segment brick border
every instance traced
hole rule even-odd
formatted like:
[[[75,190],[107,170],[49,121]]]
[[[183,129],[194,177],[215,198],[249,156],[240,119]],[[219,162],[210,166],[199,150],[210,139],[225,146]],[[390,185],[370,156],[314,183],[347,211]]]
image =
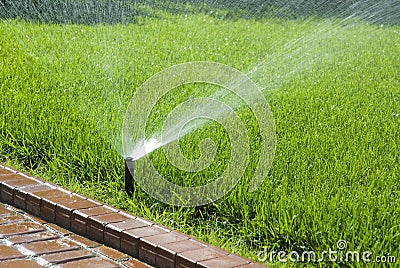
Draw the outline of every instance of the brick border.
[[[50,223],[56,224],[79,235],[83,236],[132,256],[137,259],[156,267],[175,268],[247,267],[260,268],[264,266],[205,243],[194,238],[170,229],[156,223],[146,220],[75,193],[66,190],[56,185],[17,171],[0,164],[0,201],[25,211]]]

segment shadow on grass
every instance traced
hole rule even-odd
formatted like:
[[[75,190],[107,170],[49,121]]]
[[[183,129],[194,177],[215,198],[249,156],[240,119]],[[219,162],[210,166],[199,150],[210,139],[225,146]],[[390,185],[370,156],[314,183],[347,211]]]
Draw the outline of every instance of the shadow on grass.
[[[400,1],[396,0],[290,0],[211,0],[171,0],[167,1],[155,0],[0,0],[0,19],[22,19],[34,22],[47,23],[95,25],[99,23],[108,24],[117,24],[136,23],[138,17],[155,17],[158,11],[166,11],[174,14],[205,13],[218,18],[231,20],[244,19],[276,18],[285,19],[328,18],[342,19],[353,17],[365,20],[371,23],[394,25],[400,25]]]
[[[206,0],[203,8],[213,10],[210,7],[227,10],[225,16],[229,18],[269,18],[292,19],[323,18],[327,18],[344,19],[349,17],[353,17],[365,20],[370,23],[374,23],[396,25],[400,24],[400,1],[396,0],[268,0],[236,0],[232,1],[216,0]],[[195,0],[184,1],[195,4],[199,2]],[[176,2],[182,2],[178,0],[172,0]]]
[[[122,0],[0,0],[0,19],[21,19],[37,23],[77,24],[91,25],[100,24],[120,24],[135,23],[138,16],[149,16],[151,15],[136,7],[132,1]]]

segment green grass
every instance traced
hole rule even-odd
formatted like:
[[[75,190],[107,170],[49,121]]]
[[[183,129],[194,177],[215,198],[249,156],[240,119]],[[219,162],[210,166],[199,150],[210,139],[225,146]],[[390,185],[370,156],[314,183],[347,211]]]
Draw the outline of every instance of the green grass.
[[[68,25],[34,24],[17,20],[0,22],[0,161],[106,203],[180,230],[215,245],[256,260],[258,252],[265,247],[270,250],[299,251],[309,249],[320,253],[330,248],[335,250],[338,239],[348,240],[350,250],[371,251],[373,256],[390,253],[400,261],[400,208],[399,203],[400,179],[400,30],[399,26],[383,27],[358,21],[312,20],[308,21],[268,19],[258,20],[221,20],[205,15],[171,15],[164,13],[153,19],[142,18],[139,23],[127,25]],[[246,191],[257,158],[258,126],[251,112],[244,108],[238,111],[242,119],[246,119],[252,146],[250,164],[241,183],[224,198],[212,204],[195,208],[170,207],[150,197],[137,186],[131,199],[123,192],[123,160],[121,156],[121,128],[126,108],[136,89],[153,74],[175,64],[199,60],[221,62],[247,73],[258,63],[260,68],[251,77],[261,86],[274,115],[277,133],[276,158],[263,186],[251,194]],[[159,150],[150,156],[161,173],[180,183],[193,184],[212,180],[222,172],[231,152],[227,150],[218,153],[216,162],[199,174],[189,174],[173,168]],[[229,138],[220,126],[208,125],[181,141],[185,156],[192,159],[199,156],[198,141],[210,135],[224,148]],[[156,127],[174,106],[192,95],[198,96],[202,86],[190,86],[172,91],[160,104],[160,114],[154,111],[152,119]],[[328,265],[357,266],[357,262]]]

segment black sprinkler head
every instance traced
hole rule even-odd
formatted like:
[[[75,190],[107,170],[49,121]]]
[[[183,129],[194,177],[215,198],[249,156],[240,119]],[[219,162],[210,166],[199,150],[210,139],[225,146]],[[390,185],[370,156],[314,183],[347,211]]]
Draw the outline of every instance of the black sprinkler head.
[[[133,188],[134,162],[133,158],[129,157],[128,156],[125,160],[125,190],[130,196],[133,192]]]

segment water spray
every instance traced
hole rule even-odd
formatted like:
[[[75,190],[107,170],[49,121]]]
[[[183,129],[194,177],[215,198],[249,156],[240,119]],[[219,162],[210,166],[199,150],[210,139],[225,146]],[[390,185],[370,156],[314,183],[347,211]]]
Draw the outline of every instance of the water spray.
[[[134,161],[132,157],[127,157],[125,160],[125,190],[130,196],[133,192],[133,188],[134,170]]]

